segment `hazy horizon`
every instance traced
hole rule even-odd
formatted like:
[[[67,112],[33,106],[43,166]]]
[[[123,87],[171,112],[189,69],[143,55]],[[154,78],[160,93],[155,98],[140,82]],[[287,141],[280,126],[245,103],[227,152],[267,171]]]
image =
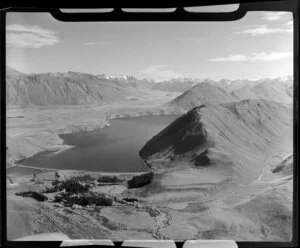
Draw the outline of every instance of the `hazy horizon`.
[[[290,75],[285,75],[277,77],[268,77],[256,79],[239,78],[235,79],[221,78],[217,80],[212,79],[214,78],[209,78],[181,77],[172,78],[164,80],[154,80],[153,78],[147,77],[142,78],[138,78],[136,79],[143,80],[151,80],[157,83],[166,81],[166,82],[174,80],[178,80],[182,79],[182,80],[186,79],[197,80],[208,80],[219,81],[223,80],[236,81],[241,80],[256,81],[269,79],[271,80],[279,78],[293,77],[293,74],[288,74]],[[48,73],[52,74],[61,73],[67,73],[71,72],[78,73],[94,75],[94,76],[105,75],[111,78],[121,78],[124,76],[130,77],[130,76],[134,77],[134,76],[130,74],[123,75],[109,75],[105,73],[98,74],[90,73],[85,73],[78,71],[71,70],[67,71],[46,72],[37,73],[35,72],[26,73],[22,71],[17,70],[18,72],[20,72],[27,75],[44,74],[48,74]],[[12,67],[8,66],[11,70],[12,69],[16,70],[16,69]]]

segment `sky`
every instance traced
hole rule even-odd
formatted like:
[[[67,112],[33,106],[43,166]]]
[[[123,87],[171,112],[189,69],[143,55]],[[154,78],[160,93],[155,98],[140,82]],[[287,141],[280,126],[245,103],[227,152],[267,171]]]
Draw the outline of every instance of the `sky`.
[[[76,23],[60,22],[47,13],[8,13],[6,31],[7,65],[22,72],[27,73],[61,72],[72,71],[95,74],[105,74],[114,76],[131,75],[140,78],[150,78],[158,81],[181,77],[198,78],[210,78],[216,80],[225,79],[247,79],[254,80],[268,77],[273,78],[293,74],[293,18],[290,12],[249,12],[241,20],[225,22],[104,22]]]

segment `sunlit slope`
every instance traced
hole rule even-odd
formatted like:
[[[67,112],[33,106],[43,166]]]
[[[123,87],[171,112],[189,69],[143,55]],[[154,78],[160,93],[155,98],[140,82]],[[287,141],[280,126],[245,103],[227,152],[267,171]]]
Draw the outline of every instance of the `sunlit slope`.
[[[273,80],[265,80],[261,82],[254,84],[249,84],[242,87],[236,90],[232,91],[232,94],[236,96],[240,99],[265,99],[274,101],[288,104],[292,104],[293,100],[293,82],[291,78],[282,79],[278,78]]]
[[[213,85],[209,83],[199,83],[187,91],[170,102],[169,102],[168,106],[175,109],[179,111],[187,111],[195,107],[200,106],[204,104],[215,104],[213,105],[229,102],[238,101],[238,98],[232,95],[225,90],[219,87]]]
[[[139,90],[146,89],[151,82],[145,81],[141,82],[132,78],[124,80],[125,79],[115,79],[109,80],[88,74],[72,72],[65,73],[51,73],[24,75],[8,74],[6,78],[7,91],[7,104],[10,106],[19,106],[23,107],[34,106],[63,105],[99,104],[108,103],[124,99],[129,96],[136,96],[140,94]]]

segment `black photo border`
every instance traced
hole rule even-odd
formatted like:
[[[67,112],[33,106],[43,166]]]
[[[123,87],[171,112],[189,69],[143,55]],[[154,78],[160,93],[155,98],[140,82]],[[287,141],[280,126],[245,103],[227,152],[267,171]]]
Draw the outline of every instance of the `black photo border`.
[[[293,48],[294,58],[293,63],[294,91],[293,114],[294,124],[293,128],[294,134],[293,145],[294,147],[293,162],[293,233],[291,242],[236,242],[239,248],[283,247],[298,247],[298,158],[298,103],[299,81],[299,0],[284,0],[266,1],[256,0],[252,1],[218,0],[207,0],[191,1],[188,0],[180,2],[172,1],[167,2],[157,1],[148,1],[142,2],[128,1],[123,3],[115,1],[85,1],[61,2],[56,3],[52,1],[40,3],[41,1],[32,2],[28,1],[21,3],[10,1],[10,4],[6,3],[0,3],[0,94],[1,131],[0,136],[1,159],[0,166],[0,194],[1,198],[0,211],[1,227],[0,246],[7,247],[60,247],[61,241],[8,241],[6,228],[7,220],[6,195],[6,87],[6,13],[11,12],[48,12],[56,19],[62,21],[74,22],[83,21],[130,21],[187,21],[232,21],[237,20],[246,15],[247,11],[283,11],[292,12],[294,29],[293,38]],[[233,4],[238,2],[240,5],[238,9],[232,12],[226,13],[208,13],[188,12],[184,10],[184,7],[214,5]],[[113,12],[103,13],[66,13],[59,10],[63,8],[114,8]],[[121,8],[176,8],[175,12],[159,13],[124,12]],[[175,241],[177,248],[183,247],[184,241],[180,242]],[[122,241],[114,242],[115,247],[121,247]],[[92,247],[90,246],[75,246],[78,247]],[[98,245],[97,247],[107,247]]]

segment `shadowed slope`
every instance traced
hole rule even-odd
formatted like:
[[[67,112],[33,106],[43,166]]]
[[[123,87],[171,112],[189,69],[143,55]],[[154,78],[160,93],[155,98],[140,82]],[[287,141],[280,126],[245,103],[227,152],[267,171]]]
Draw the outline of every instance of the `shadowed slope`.
[[[154,153],[167,150],[173,148],[174,154],[182,154],[192,150],[195,148],[205,144],[206,142],[206,131],[203,127],[201,120],[201,116],[196,113],[201,108],[206,106],[202,106],[194,109],[189,112],[176,120],[165,129],[161,131],[158,135],[154,136],[146,145],[147,148],[140,151],[140,155],[143,157],[151,156]]]
[[[165,129],[155,136],[144,146],[140,152],[140,156],[145,160],[148,165],[162,167],[159,162],[163,160],[167,168],[179,161],[183,161],[200,166],[214,165],[235,166],[235,171],[247,171],[248,175],[257,175],[263,167],[263,162],[266,157],[274,152],[292,149],[292,109],[288,108],[281,104],[264,100],[247,100],[237,103],[229,103],[217,106],[211,105],[196,107],[176,120]]]

